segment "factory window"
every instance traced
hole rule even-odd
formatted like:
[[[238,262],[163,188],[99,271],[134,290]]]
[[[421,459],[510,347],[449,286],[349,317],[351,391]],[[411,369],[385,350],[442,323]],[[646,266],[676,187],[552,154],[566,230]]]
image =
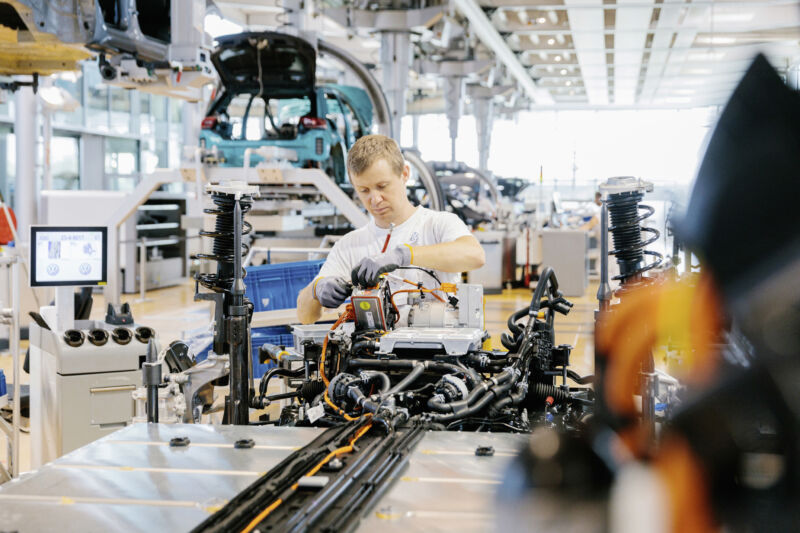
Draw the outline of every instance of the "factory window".
[[[138,140],[127,139],[105,138],[105,154],[104,167],[107,183],[107,188],[111,190],[132,190],[135,186],[139,176],[139,144]]]
[[[83,76],[81,71],[70,71],[54,76],[53,85],[64,90],[74,102],[77,102],[78,106],[72,111],[56,111],[53,115],[53,122],[56,124],[63,124],[75,126],[83,124],[83,111],[82,107],[83,103],[82,88]]]
[[[180,124],[183,105],[183,102],[177,99],[169,99],[170,115],[170,122]]]
[[[86,120],[86,127],[90,129],[107,130],[109,125],[108,96],[109,90],[109,86],[103,82],[96,65],[92,62],[84,63],[84,78],[86,86],[87,101]]]
[[[71,136],[53,136],[51,142],[50,173],[51,171],[53,189],[78,189],[80,184],[79,175],[79,138]]]
[[[10,117],[11,113],[11,105],[10,100],[14,97],[10,91],[4,91],[0,90],[0,117]]]
[[[168,102],[167,97],[160,95],[150,95],[150,109],[154,118],[155,118],[156,122],[167,122],[168,116],[167,106]]]
[[[152,135],[155,130],[155,120],[151,113],[151,95],[142,92],[138,94],[139,102],[139,134],[146,138]]]
[[[131,130],[131,100],[132,92],[127,90],[114,87],[109,87],[110,101],[110,126],[112,131],[116,133],[129,133]]]

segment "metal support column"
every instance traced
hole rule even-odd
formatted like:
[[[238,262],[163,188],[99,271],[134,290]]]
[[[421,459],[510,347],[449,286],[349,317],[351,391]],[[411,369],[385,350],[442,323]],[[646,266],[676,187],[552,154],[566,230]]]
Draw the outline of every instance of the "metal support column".
[[[488,161],[491,143],[491,135],[493,126],[494,112],[494,103],[492,98],[482,98],[473,98],[474,113],[478,139],[479,163],[479,170],[488,171]]]
[[[381,42],[380,57],[383,81],[383,87],[388,100],[392,116],[392,137],[399,142],[401,136],[401,120],[406,112],[406,95],[408,84],[411,50],[410,34],[406,32],[384,31],[381,35]]]
[[[32,88],[28,86],[22,86],[15,92],[15,121],[14,128],[16,144],[16,167],[14,205],[21,241],[27,242],[29,235],[29,226],[37,223],[37,182],[35,169],[36,165],[36,100]]]
[[[458,134],[459,121],[463,112],[464,95],[465,77],[459,76],[448,76],[444,78],[445,108],[448,121],[449,131],[451,142],[451,161],[456,162],[456,141]]]

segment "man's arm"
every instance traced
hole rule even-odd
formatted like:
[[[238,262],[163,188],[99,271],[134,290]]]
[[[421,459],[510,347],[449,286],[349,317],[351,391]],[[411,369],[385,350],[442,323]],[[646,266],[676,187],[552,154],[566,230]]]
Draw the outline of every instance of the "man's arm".
[[[485,254],[483,248],[475,237],[465,235],[452,241],[432,245],[412,247],[412,265],[448,272],[457,273],[478,269],[485,264]]]
[[[313,297],[313,286],[314,282],[313,282],[300,291],[297,301],[297,312],[298,318],[302,324],[311,324],[316,322],[321,317],[322,311],[322,307],[318,300]]]

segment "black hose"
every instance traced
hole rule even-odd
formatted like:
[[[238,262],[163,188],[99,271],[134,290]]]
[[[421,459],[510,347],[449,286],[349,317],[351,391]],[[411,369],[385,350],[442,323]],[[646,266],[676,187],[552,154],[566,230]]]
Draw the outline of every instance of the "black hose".
[[[380,380],[381,384],[379,387],[379,394],[384,394],[388,392],[391,386],[391,383],[389,378],[385,373],[377,371],[362,371],[361,374],[362,380],[365,382],[371,381],[371,380],[376,378]]]
[[[508,318],[507,325],[508,329],[513,333],[515,339],[524,329],[524,327],[516,324],[517,320],[529,314],[529,307],[525,307],[515,312]]]
[[[348,367],[362,368],[374,368],[389,369],[412,368],[418,364],[424,365],[424,369],[445,372],[465,374],[467,381],[470,386],[475,386],[483,381],[482,379],[474,369],[468,368],[455,364],[437,361],[402,360],[398,359],[350,359],[347,364]]]
[[[377,346],[378,342],[371,340],[361,340],[363,341],[358,341],[353,344],[352,349],[352,353],[356,354],[363,350],[371,349],[374,350]]]
[[[582,385],[594,383],[594,375],[581,376],[576,372],[571,370],[567,370],[568,377],[577,383]]]
[[[418,363],[413,366],[411,371],[404,378],[388,391],[388,394],[394,394],[403,390],[416,380],[425,370],[425,365],[422,363]]]
[[[529,316],[535,316],[539,311],[541,304],[541,300],[545,295],[545,290],[549,287],[551,296],[558,297],[558,282],[554,272],[551,267],[545,267],[539,278],[531,300],[528,312]]]
[[[526,395],[526,389],[519,387],[514,391],[509,392],[508,395],[497,400],[489,409],[489,417],[493,418],[498,415],[500,410],[501,410],[509,405],[516,405],[522,402]]]
[[[507,370],[502,372],[488,381],[484,381],[470,391],[465,399],[449,403],[445,403],[440,401],[434,397],[429,400],[428,407],[434,410],[446,413],[461,413],[470,408],[472,404],[481,401],[486,393],[493,390],[492,386],[496,387],[505,386],[505,383],[511,380],[514,374],[513,371]]]
[[[519,345],[519,338],[513,338],[504,332],[501,336],[501,344],[507,349],[512,352],[517,352]]]
[[[430,415],[432,421],[437,422],[445,422],[453,420],[457,418],[463,418],[471,416],[481,411],[485,408],[496,398],[501,396],[512,387],[513,383],[508,382],[489,389],[480,399],[476,401],[474,405],[467,407],[466,409],[455,411],[451,413]]]
[[[269,370],[260,380],[259,387],[260,397],[265,397],[267,390],[269,381],[276,375],[284,377],[299,377],[304,375],[304,369],[292,370],[276,367]]]

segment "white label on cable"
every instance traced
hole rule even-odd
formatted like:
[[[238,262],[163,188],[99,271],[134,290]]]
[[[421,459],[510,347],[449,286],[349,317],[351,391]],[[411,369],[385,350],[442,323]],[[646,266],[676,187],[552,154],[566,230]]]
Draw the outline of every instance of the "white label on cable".
[[[325,412],[323,405],[320,404],[307,410],[307,417],[309,422],[313,423],[319,419],[324,416]]]
[[[375,322],[372,313],[368,312],[366,314],[366,319],[368,324],[368,328],[370,329],[374,329],[375,327]]]

